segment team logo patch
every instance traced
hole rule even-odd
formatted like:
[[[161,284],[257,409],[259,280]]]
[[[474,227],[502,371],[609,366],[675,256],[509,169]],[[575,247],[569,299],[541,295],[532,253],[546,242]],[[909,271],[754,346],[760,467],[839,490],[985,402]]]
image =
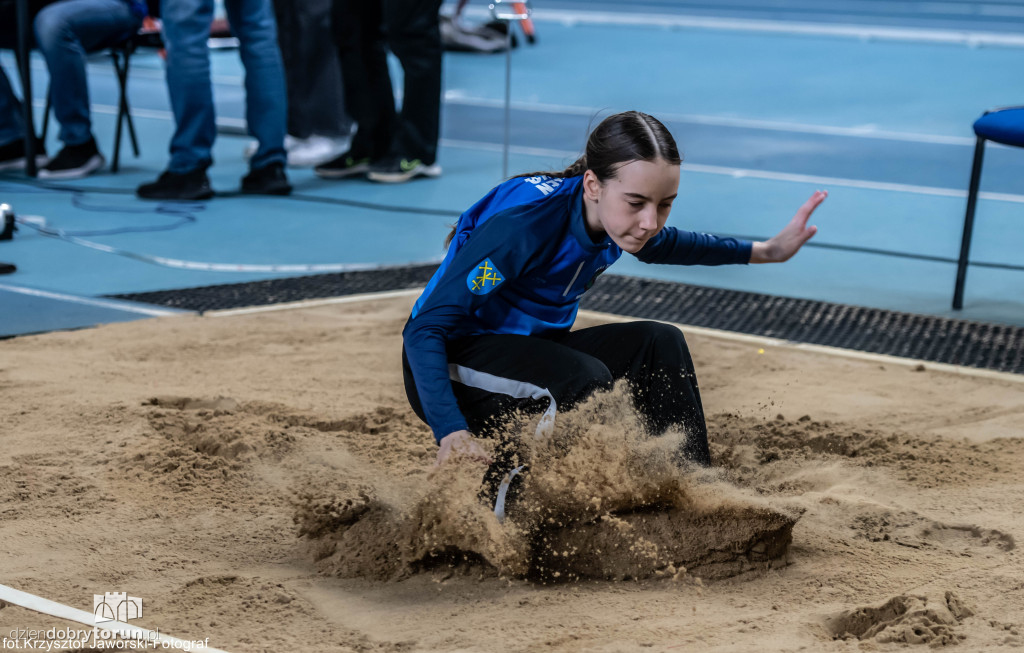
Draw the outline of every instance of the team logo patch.
[[[504,280],[503,276],[500,272],[489,259],[483,259],[470,273],[467,278],[467,286],[472,293],[479,295],[487,294],[500,285]]]

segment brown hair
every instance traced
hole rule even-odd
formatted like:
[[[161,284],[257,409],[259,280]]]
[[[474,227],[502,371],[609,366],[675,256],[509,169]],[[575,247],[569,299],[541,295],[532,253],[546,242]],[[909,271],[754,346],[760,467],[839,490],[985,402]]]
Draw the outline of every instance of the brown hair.
[[[590,169],[602,183],[615,177],[620,166],[633,161],[654,161],[659,159],[678,166],[682,161],[675,140],[663,123],[648,114],[636,111],[627,111],[606,117],[589,135],[584,154],[562,171],[540,171],[517,175],[513,178],[544,176],[563,178],[579,176]],[[444,243],[447,249],[456,233],[454,225]]]

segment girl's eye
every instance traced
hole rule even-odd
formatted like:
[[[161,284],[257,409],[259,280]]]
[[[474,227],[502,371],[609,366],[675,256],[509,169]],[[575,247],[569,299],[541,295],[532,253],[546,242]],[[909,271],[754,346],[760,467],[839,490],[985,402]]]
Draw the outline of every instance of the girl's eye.
[[[644,203],[640,202],[628,202],[629,206],[633,207],[634,209],[638,209],[642,207]]]

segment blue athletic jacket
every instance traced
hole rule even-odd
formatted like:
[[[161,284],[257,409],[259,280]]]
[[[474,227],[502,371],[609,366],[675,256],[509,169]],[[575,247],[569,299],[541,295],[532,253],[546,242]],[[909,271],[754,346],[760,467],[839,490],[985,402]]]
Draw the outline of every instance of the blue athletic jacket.
[[[622,250],[608,237],[595,244],[585,230],[581,177],[559,178],[540,176],[514,178],[502,183],[460,216],[447,255],[419,298],[403,331],[406,354],[427,420],[438,440],[452,432],[468,428],[452,391],[446,351],[447,342],[464,336],[486,334],[516,334],[542,336],[568,331],[575,320],[580,300],[600,273],[622,256]],[[751,242],[665,227],[635,255],[643,262],[691,265],[714,265],[750,262]]]

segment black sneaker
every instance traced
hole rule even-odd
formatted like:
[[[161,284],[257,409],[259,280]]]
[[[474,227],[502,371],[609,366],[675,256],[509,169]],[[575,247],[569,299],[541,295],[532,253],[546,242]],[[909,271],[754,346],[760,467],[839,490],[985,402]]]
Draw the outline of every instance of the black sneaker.
[[[427,164],[418,159],[403,159],[396,158],[384,160],[380,163],[372,165],[367,173],[367,178],[372,181],[387,183],[399,183],[406,182],[416,177],[421,177],[435,178],[441,175],[441,168],[437,163]]]
[[[212,198],[214,194],[207,176],[205,167],[200,167],[186,173],[175,173],[168,171],[163,172],[156,181],[138,186],[136,193],[139,197],[145,199],[178,200],[200,200]]]
[[[290,195],[292,188],[287,179],[283,163],[272,163],[266,166],[253,170],[242,179],[241,190],[242,194]]]
[[[337,179],[366,174],[370,168],[370,159],[367,157],[357,157],[352,155],[351,152],[347,152],[335,158],[314,168],[314,171],[317,176],[327,179]]]
[[[42,179],[70,179],[84,177],[102,167],[105,162],[104,157],[99,152],[94,139],[90,138],[88,142],[78,145],[66,145],[58,154],[39,170],[38,177]]]
[[[15,170],[24,170],[27,162],[25,154],[24,139],[20,138],[7,144],[0,146],[0,171]],[[47,158],[45,153],[45,149],[42,142],[37,140],[36,147],[36,163],[37,167],[41,167],[47,164]]]

